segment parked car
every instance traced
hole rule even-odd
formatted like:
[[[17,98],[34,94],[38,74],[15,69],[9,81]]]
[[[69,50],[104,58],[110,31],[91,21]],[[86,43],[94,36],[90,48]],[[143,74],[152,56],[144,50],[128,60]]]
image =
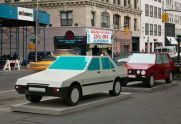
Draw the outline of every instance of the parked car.
[[[128,61],[126,65],[126,66],[128,70],[128,81],[143,81],[146,85],[148,87],[152,87],[154,84],[155,80],[164,80],[167,82],[165,83],[170,83],[173,81],[174,75],[175,66],[168,54],[164,53],[150,53],[152,54],[146,53],[140,53],[136,54],[133,54],[131,58]],[[127,85],[126,82],[125,85]]]
[[[110,96],[116,96],[120,94],[121,90],[121,84],[127,76],[127,69],[124,67],[118,67],[113,61],[110,57],[106,56],[62,56],[57,59],[49,68],[43,71],[24,77],[17,80],[15,88],[17,92],[21,94],[25,94],[27,100],[33,103],[39,102],[42,98],[42,96],[55,96],[62,97],[65,102],[69,105],[76,105],[79,101],[82,96],[95,93],[105,91],[109,91]]]
[[[43,58],[39,61],[35,62],[30,62],[27,67],[27,68],[31,70],[35,70],[39,71],[47,69],[56,59],[56,57],[49,55],[51,56],[47,56]]]
[[[132,55],[132,53],[122,53],[124,54],[119,54],[121,55],[117,57],[116,60],[117,65],[121,65],[126,64]]]

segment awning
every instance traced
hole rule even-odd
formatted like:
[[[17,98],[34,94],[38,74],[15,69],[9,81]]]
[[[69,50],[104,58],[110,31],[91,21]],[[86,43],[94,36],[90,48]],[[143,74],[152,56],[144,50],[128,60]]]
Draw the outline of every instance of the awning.
[[[171,41],[169,42],[173,45],[177,45],[178,43],[176,39],[174,38],[176,37],[167,37],[168,41]]]

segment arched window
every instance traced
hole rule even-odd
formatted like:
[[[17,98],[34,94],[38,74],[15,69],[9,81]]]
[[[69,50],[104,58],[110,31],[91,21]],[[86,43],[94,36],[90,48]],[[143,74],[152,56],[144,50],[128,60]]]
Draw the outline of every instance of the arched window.
[[[102,12],[101,15],[101,27],[109,28],[110,26],[110,14],[106,12]]]
[[[130,30],[131,26],[130,28],[130,22],[131,18],[129,16],[125,16],[124,19],[124,26],[128,27]]]
[[[120,28],[120,15],[116,14],[114,14],[113,17],[113,23],[115,28],[118,29]]]

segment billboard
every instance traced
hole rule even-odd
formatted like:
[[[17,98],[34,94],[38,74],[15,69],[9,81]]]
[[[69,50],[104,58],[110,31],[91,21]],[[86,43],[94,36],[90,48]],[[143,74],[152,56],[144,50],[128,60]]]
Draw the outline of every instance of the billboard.
[[[112,35],[112,31],[106,30],[92,29],[86,29],[87,37],[87,44],[112,44],[112,38],[111,40]]]
[[[34,17],[33,13],[33,9],[26,8],[20,7],[17,8],[18,19],[20,20],[33,21],[34,21],[33,17]]]

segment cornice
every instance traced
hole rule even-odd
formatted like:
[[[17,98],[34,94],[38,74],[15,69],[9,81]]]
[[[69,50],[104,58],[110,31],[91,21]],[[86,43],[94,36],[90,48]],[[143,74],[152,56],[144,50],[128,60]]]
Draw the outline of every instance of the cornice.
[[[43,8],[45,7],[49,7],[49,8],[53,7],[70,6],[90,6],[95,7],[93,6],[100,8],[104,8],[108,10],[112,10],[114,11],[121,12],[129,14],[141,15],[142,11],[140,10],[133,9],[129,7],[125,7],[111,4],[99,1],[85,1],[87,0],[83,1],[68,1],[64,0],[66,1],[41,1],[39,2],[39,6]],[[15,2],[17,3],[12,3],[12,5],[21,6],[25,7],[32,8],[36,7],[36,2]]]

